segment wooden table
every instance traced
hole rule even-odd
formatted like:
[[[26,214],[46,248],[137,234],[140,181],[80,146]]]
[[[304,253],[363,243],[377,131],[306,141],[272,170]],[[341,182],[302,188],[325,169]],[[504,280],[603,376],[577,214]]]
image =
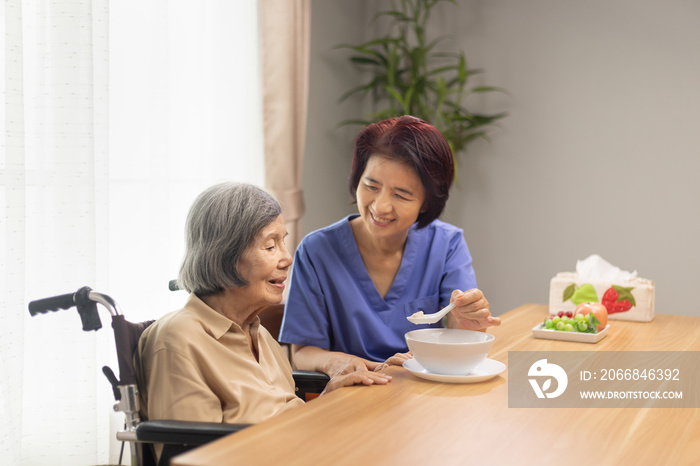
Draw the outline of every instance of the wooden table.
[[[349,464],[358,465],[450,465],[454,464],[537,465],[571,464],[604,465],[700,465],[700,409],[645,408],[575,409],[508,408],[508,370],[490,381],[473,384],[449,384],[432,382],[417,378],[400,366],[387,368],[394,380],[386,386],[359,386],[343,388],[255,426],[177,457],[172,464],[181,466],[274,464],[295,465]],[[700,317],[657,315],[652,323],[612,321],[608,336],[595,344],[535,339],[530,330],[547,315],[547,306],[527,304],[502,315],[502,326],[488,330],[497,338],[488,357],[507,363],[509,351],[700,351]]]

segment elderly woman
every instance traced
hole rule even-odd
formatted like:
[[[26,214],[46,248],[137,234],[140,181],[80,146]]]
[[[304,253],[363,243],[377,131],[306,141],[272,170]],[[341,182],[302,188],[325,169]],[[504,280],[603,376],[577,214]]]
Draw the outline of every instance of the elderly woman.
[[[446,204],[454,175],[453,154],[443,135],[433,126],[413,116],[401,116],[369,125],[357,135],[348,188],[360,212],[307,235],[296,251],[280,340],[293,345],[293,361],[297,368],[322,371],[330,375],[365,368],[371,370],[385,364],[400,364],[410,357],[404,337],[406,332],[420,327],[406,321],[414,312],[434,313],[452,301],[456,305],[445,321],[434,325],[481,331],[500,324],[500,319],[491,315],[488,301],[477,287],[471,256],[461,229],[438,220]]]
[[[162,317],[144,332],[139,342],[136,362],[141,391],[142,413],[146,418],[235,423],[257,423],[288,409],[304,404],[295,394],[291,366],[282,348],[260,324],[259,313],[268,306],[280,303],[292,258],[285,245],[286,230],[279,203],[263,190],[247,184],[223,183],[207,189],[194,202],[186,222],[186,250],[178,281],[179,287],[191,293],[183,308]],[[378,372],[360,371],[330,381],[324,393],[344,385],[386,383],[391,378]]]

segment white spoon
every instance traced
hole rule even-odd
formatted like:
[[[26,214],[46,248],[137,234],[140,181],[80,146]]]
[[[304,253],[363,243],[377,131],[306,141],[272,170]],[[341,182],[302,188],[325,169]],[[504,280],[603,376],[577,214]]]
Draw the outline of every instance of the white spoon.
[[[424,314],[421,312],[414,313],[412,316],[407,317],[407,320],[416,325],[421,324],[429,324],[436,323],[451,311],[454,307],[454,301],[439,311],[435,313],[431,314]]]

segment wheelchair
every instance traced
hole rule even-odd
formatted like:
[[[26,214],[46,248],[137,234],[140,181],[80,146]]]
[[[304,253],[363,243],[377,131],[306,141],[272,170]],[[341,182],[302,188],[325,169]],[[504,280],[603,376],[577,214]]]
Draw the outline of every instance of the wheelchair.
[[[101,369],[111,385],[115,399],[114,410],[125,414],[124,428],[115,435],[122,444],[119,464],[121,464],[125,443],[129,442],[132,466],[155,466],[168,465],[172,457],[201,445],[246,428],[250,424],[237,424],[168,420],[155,420],[141,421],[139,411],[138,388],[134,370],[133,359],[141,334],[155,320],[133,323],[126,320],[118,305],[110,296],[93,291],[88,287],[83,287],[75,292],[36,300],[29,303],[28,308],[32,316],[76,307],[81,319],[83,331],[96,331],[103,327],[97,309],[97,304],[101,305],[111,314],[120,378],[116,377],[111,367],[105,366]],[[307,401],[323,391],[330,378],[324,374],[316,372],[295,370],[293,374],[296,386],[296,395]],[[278,305],[265,310],[260,315],[263,326],[271,325],[273,337],[277,337],[284,305]],[[163,444],[164,448],[159,461],[155,459],[151,444]],[[174,286],[172,281],[169,288]]]

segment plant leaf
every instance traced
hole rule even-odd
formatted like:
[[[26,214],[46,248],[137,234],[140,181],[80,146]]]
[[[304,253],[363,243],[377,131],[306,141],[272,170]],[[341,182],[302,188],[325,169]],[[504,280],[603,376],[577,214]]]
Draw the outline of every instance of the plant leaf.
[[[377,20],[379,17],[384,16],[391,16],[400,21],[405,22],[410,21],[410,18],[404,15],[402,12],[398,11],[384,11],[376,14],[375,15],[372,19],[373,22]]]
[[[505,89],[501,87],[485,86],[479,86],[471,89],[470,91],[474,93],[496,92],[508,93],[509,92]]]
[[[350,125],[360,125],[365,126],[373,122],[368,120],[355,119],[351,119],[349,120],[345,120],[341,122],[336,126],[339,127]]]
[[[378,86],[382,85],[384,81],[382,76],[378,76],[368,83],[363,85],[357,86],[344,93],[339,100],[339,103],[341,103],[354,94],[360,92],[366,93]]]

